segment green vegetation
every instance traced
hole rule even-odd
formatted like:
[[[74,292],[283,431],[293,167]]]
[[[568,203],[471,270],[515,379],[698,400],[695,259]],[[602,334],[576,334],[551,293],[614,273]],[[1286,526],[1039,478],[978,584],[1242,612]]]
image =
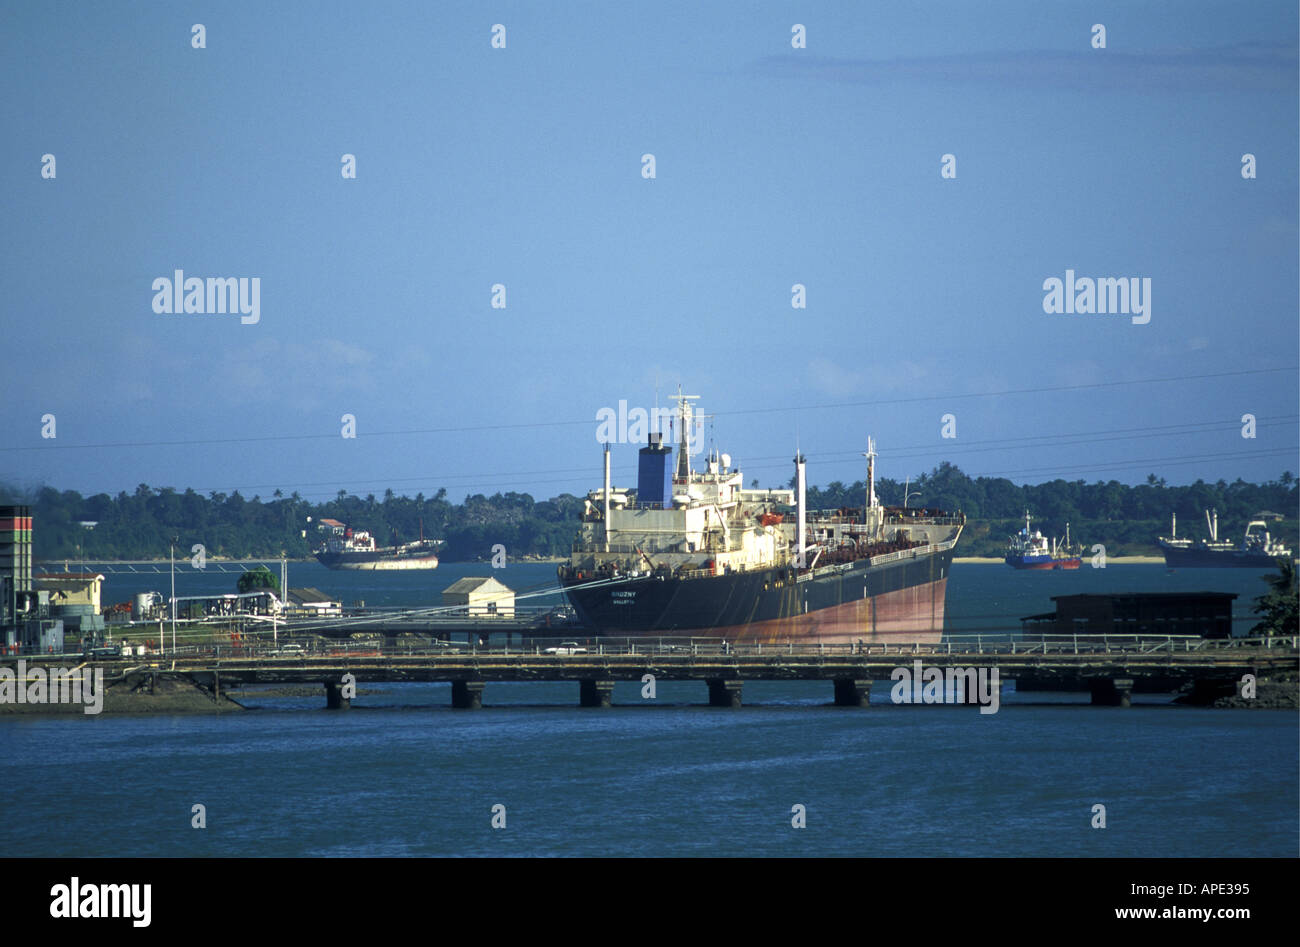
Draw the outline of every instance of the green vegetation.
[[[445,488],[433,496],[355,496],[343,491],[326,503],[311,503],[294,494],[266,499],[216,492],[208,495],[140,484],[132,494],[84,496],[47,487],[27,493],[0,487],[0,503],[26,503],[33,507],[36,559],[165,559],[171,537],[178,535],[177,556],[187,555],[193,544],[202,543],[210,557],[308,557],[322,540],[316,528],[321,518],[333,518],[372,533],[380,544],[412,541],[420,535],[446,540],[439,555],[449,562],[490,558],[493,544],[503,544],[511,557],[566,555],[576,531],[584,499],[567,494],[538,502],[526,493],[473,494],[457,505],[447,501]],[[1218,509],[1221,538],[1239,539],[1249,518],[1264,509],[1282,513],[1288,520],[1269,527],[1294,549],[1297,545],[1296,511],[1300,501],[1300,488],[1291,472],[1263,485],[1237,481],[1170,486],[1152,474],[1143,485],[1059,480],[1021,487],[1004,478],[970,478],[948,462],[911,481],[909,505],[962,511],[969,517],[958,555],[1000,556],[1029,509],[1044,534],[1060,536],[1069,521],[1072,540],[1085,545],[1105,544],[1108,556],[1158,553],[1154,537],[1168,532],[1170,513],[1178,513],[1180,535],[1204,536],[1204,508]],[[865,484],[836,482],[808,490],[810,508],[862,507]],[[877,482],[877,495],[884,504],[902,505],[904,482],[886,479]],[[97,521],[93,529],[82,528],[80,521]]]
[[[389,489],[380,500],[372,494],[362,498],[342,491],[331,501],[313,504],[297,495],[245,499],[239,492],[203,494],[139,485],[133,493],[88,496],[46,487],[27,493],[0,485],[0,503],[24,503],[32,506],[34,555],[38,560],[77,559],[166,559],[171,538],[178,535],[177,558],[188,556],[193,544],[204,544],[208,557],[247,558],[308,558],[323,540],[316,527],[322,518],[335,518],[359,530],[369,530],[380,545],[426,537],[445,540],[438,555],[449,561],[489,558],[493,544],[504,543],[510,556],[566,554],[576,531],[584,500],[567,494],[540,502],[523,493],[467,496],[460,505],[447,502],[445,489],[432,498],[397,496]],[[95,521],[93,529],[82,528],[81,521]]]
[[[1252,635],[1300,635],[1300,596],[1298,596],[1296,567],[1293,560],[1280,560],[1279,573],[1264,577],[1271,589],[1268,593],[1255,599],[1254,612],[1262,617],[1262,621],[1252,629]]]
[[[1278,480],[1256,485],[1244,481],[1208,483],[1201,480],[1187,486],[1172,486],[1152,473],[1142,485],[1131,486],[1115,481],[1090,483],[1058,479],[1041,484],[1019,486],[1004,478],[971,478],[948,462],[910,481],[908,506],[964,511],[968,524],[957,549],[960,556],[1003,556],[1010,535],[1021,529],[1026,509],[1034,516],[1033,526],[1048,536],[1062,537],[1068,521],[1072,542],[1090,549],[1093,544],[1104,544],[1108,556],[1159,555],[1155,537],[1168,534],[1171,514],[1177,513],[1180,535],[1196,539],[1206,536],[1204,510],[1218,510],[1220,538],[1240,541],[1248,521],[1259,511],[1274,511],[1287,518],[1268,527],[1294,550],[1298,540],[1296,512],[1300,502],[1300,488],[1293,474],[1285,471]],[[862,507],[865,487],[864,480],[847,486],[837,481],[821,489],[808,490],[809,508]],[[886,505],[902,505],[905,484],[899,480],[877,481],[877,497]]]
[[[260,565],[256,568],[242,573],[239,577],[237,583],[237,590],[239,594],[244,594],[262,589],[270,589],[277,593],[281,592],[279,578],[275,575],[264,565]]]

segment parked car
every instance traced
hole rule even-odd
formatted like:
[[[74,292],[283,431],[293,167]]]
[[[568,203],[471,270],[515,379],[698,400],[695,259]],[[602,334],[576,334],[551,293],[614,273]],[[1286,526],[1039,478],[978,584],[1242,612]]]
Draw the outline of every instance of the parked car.
[[[588,654],[588,649],[580,645],[576,642],[563,642],[559,646],[551,647],[544,649],[545,654],[563,655],[584,654]]]

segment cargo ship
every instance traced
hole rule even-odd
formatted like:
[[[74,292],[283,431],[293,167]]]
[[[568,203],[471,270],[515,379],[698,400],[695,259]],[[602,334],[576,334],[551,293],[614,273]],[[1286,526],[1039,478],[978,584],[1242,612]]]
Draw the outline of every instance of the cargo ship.
[[[866,487],[863,507],[814,512],[806,508],[806,460],[800,452],[794,458],[794,489],[744,489],[744,477],[729,455],[710,449],[703,470],[692,467],[690,438],[694,396],[679,396],[674,423],[680,430],[676,460],[661,431],[652,433],[639,453],[637,489],[616,488],[611,484],[609,445],[604,446],[604,488],[589,492],[570,558],[559,567],[559,580],[580,620],[600,634],[621,637],[711,636],[737,643],[937,643],[943,633],[945,593],[955,547],[965,522],[961,513],[882,506],[875,494],[875,446],[868,438]]]
[[[315,554],[316,559],[330,569],[364,571],[431,570],[438,567],[437,547],[442,541],[421,539],[415,542],[387,547],[379,547],[369,531],[355,530],[336,520],[322,518],[318,528],[327,533],[325,541]]]
[[[1217,510],[1206,510],[1208,538],[1195,543],[1190,539],[1177,537],[1176,513],[1171,516],[1171,537],[1158,537],[1157,541],[1163,552],[1167,568],[1230,568],[1234,567],[1268,569],[1276,567],[1278,559],[1292,557],[1292,551],[1280,542],[1271,538],[1264,520],[1251,520],[1248,524],[1242,542],[1237,544],[1227,540],[1219,540]]]
[[[1026,511],[1024,528],[1011,538],[1005,558],[1007,564],[1018,570],[1078,570],[1081,566],[1081,556],[1069,554],[1069,526],[1067,522],[1065,540],[1058,546],[1055,540],[1050,541],[1039,531],[1030,529],[1031,515]]]

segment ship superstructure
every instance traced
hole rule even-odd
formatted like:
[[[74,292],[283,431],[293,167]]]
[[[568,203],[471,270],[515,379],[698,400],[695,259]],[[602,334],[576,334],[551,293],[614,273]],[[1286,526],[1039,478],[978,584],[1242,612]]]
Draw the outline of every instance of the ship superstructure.
[[[1157,541],[1163,552],[1167,566],[1171,568],[1202,568],[1237,567],[1270,569],[1274,567],[1278,559],[1292,557],[1292,551],[1281,542],[1272,538],[1263,519],[1249,521],[1241,544],[1219,539],[1217,510],[1205,510],[1208,538],[1194,542],[1189,538],[1177,536],[1177,524],[1176,513],[1171,517],[1171,536],[1159,537]]]
[[[609,635],[714,635],[737,641],[819,640],[824,642],[937,641],[943,630],[944,596],[954,548],[965,520],[960,514],[883,506],[875,496],[875,444],[868,439],[867,482],[863,508],[816,512],[806,509],[806,459],[796,452],[794,489],[746,489],[743,474],[729,455],[710,448],[702,470],[691,465],[692,396],[679,395],[675,424],[680,433],[675,463],[661,432],[651,433],[639,456],[636,491],[611,485],[609,445],[605,445],[605,486],[589,493],[570,559],[560,569],[561,583],[584,622]]]
[[[1060,543],[1049,539],[1036,529],[1030,530],[1031,516],[1027,510],[1025,516],[1025,526],[1015,535],[1011,537],[1005,557],[1007,564],[1019,570],[1078,570],[1081,566],[1081,557],[1070,553],[1069,526],[1067,522],[1065,539]]]
[[[361,571],[431,570],[437,568],[439,561],[435,551],[441,541],[420,539],[414,542],[386,547],[378,546],[372,534],[364,530],[355,530],[336,520],[322,519],[318,528],[325,533],[325,540],[315,554],[317,560],[330,569]]]

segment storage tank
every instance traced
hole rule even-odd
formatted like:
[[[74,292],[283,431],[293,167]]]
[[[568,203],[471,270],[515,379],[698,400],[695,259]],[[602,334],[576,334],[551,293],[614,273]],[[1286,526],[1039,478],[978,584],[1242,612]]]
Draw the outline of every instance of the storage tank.
[[[147,620],[150,611],[153,605],[155,593],[151,592],[137,593],[134,598],[132,613],[132,620]]]

